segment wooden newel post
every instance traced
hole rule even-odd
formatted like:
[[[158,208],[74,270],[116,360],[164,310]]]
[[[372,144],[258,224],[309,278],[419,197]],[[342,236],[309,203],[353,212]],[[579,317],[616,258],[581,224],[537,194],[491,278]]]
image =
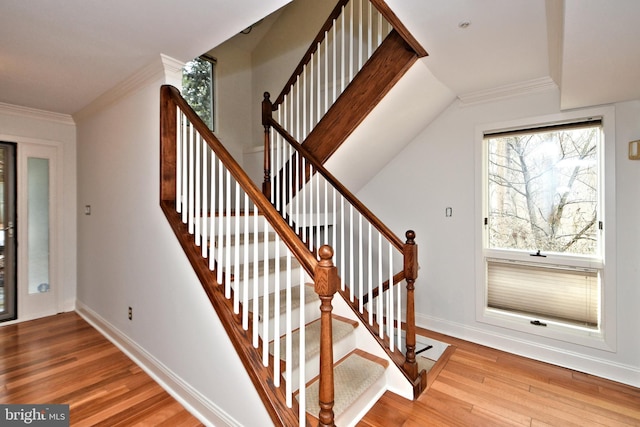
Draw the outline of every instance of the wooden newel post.
[[[270,133],[272,114],[272,105],[269,92],[264,92],[262,104],[262,124],[264,128],[264,178],[262,190],[264,195],[269,199],[271,199],[271,193],[270,172],[271,168],[270,151]]]
[[[333,264],[332,259],[334,252],[330,246],[324,245],[318,250],[320,261],[315,271],[315,291],[319,295],[321,302],[320,308],[321,314],[320,361],[319,396],[320,411],[318,416],[319,420],[319,426],[335,426],[333,409],[334,403],[333,353],[332,332],[332,320],[331,316],[333,295],[337,292],[338,284],[337,268]]]
[[[415,233],[412,229],[406,232],[407,241],[404,247],[404,272],[407,285],[406,330],[406,352],[404,366],[405,370],[414,381],[418,378],[418,366],[416,360],[416,336],[415,313],[415,297],[414,293],[415,289],[415,281],[417,277],[418,268],[417,247],[415,243]]]

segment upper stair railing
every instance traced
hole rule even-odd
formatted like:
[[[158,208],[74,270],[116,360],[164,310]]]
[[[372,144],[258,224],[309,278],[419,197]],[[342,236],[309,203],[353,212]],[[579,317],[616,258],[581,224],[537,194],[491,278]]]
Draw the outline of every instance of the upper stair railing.
[[[277,121],[298,141],[304,141],[386,38],[391,31],[396,31],[415,52],[417,56],[424,56],[426,53],[382,0],[339,0],[337,4],[313,41],[282,90],[271,106],[277,117]]]
[[[305,406],[305,342],[306,304],[313,303],[313,309],[321,318],[323,334],[319,352],[324,364],[320,366],[320,413],[316,415],[328,425],[333,425],[333,394],[331,326],[331,300],[337,288],[337,274],[331,260],[333,253],[330,247],[325,246],[319,249],[320,261],[311,252],[182,97],[176,88],[164,85],[161,90],[161,116],[160,205],[190,261],[275,425],[284,426],[306,425]],[[313,281],[322,304],[313,293],[308,294],[308,281]],[[297,348],[292,334],[299,328],[300,337]],[[297,366],[297,381],[291,377]],[[267,243],[275,239],[273,246]]]
[[[327,152],[318,157],[318,149],[308,149],[308,141],[316,130],[315,146],[331,144],[329,135],[339,127],[334,125],[352,105],[352,97],[359,97],[357,107],[360,111],[350,117],[351,122],[337,132],[350,133],[357,122],[363,118],[382,95],[378,93],[368,98],[360,96],[380,69],[370,72],[363,85],[349,92],[350,86],[388,38],[394,37],[389,49],[413,50],[412,58],[402,57],[407,64],[426,53],[382,0],[340,0],[273,104],[267,92],[262,104],[262,121],[265,131],[265,148],[263,192],[313,252],[322,245],[330,245],[335,249],[334,261],[340,277],[340,291],[413,385],[415,396],[421,392],[426,382],[423,372],[418,372],[415,351],[416,344],[414,294],[417,271],[417,250],[414,231],[407,231],[405,243],[398,237],[363,204],[323,167]],[[346,99],[340,111],[330,119],[331,123],[322,125],[331,107]],[[401,74],[407,68],[403,65],[392,72]],[[398,76],[389,76],[389,82],[397,81]],[[399,284],[406,281],[406,294]]]

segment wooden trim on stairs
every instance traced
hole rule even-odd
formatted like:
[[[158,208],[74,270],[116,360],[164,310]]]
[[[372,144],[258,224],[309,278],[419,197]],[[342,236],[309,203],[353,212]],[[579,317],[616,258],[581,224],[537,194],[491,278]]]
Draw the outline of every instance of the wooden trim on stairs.
[[[419,57],[423,57],[428,56],[428,53],[409,31],[386,3],[384,0],[369,0],[384,17],[401,36],[416,54]]]
[[[315,127],[302,144],[320,164],[324,164],[405,73],[418,58],[398,33],[394,30],[387,37]]]

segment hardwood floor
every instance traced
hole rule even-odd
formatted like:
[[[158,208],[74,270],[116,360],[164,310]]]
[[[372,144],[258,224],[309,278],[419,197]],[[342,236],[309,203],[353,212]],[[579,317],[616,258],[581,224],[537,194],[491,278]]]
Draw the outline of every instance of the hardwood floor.
[[[96,330],[75,313],[66,313],[37,320],[0,327],[0,403],[43,404],[69,404],[71,426],[202,426],[200,422],[188,412],[124,354]]]
[[[387,392],[357,426],[359,427],[418,426],[534,426],[640,426],[640,389],[517,356],[441,335],[420,330],[419,333],[456,346],[455,351],[430,388],[416,401],[409,401]]]
[[[457,346],[452,356],[432,385],[417,401],[409,401],[387,392],[357,426],[363,427],[472,426],[640,426],[640,389],[523,358],[463,341],[421,330],[420,334]],[[62,403],[70,405],[71,425],[76,426],[198,426],[203,425],[113,345],[74,312],[28,322],[0,327],[0,403]]]

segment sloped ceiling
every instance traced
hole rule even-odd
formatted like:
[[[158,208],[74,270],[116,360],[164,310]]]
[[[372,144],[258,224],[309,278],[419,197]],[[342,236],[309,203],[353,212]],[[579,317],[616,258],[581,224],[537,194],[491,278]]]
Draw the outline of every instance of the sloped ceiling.
[[[571,108],[640,98],[640,28],[635,21],[640,15],[640,0],[386,0],[389,5],[430,54],[423,61],[435,78],[461,99],[477,99],[533,86],[557,84],[560,89],[562,108]],[[48,0],[1,0],[0,14],[0,102],[68,114],[75,113],[97,97],[163,53],[183,62],[208,50],[287,3],[289,0],[169,0],[160,2],[152,0],[68,0],[55,2]],[[470,22],[466,28],[459,28],[461,22]]]

